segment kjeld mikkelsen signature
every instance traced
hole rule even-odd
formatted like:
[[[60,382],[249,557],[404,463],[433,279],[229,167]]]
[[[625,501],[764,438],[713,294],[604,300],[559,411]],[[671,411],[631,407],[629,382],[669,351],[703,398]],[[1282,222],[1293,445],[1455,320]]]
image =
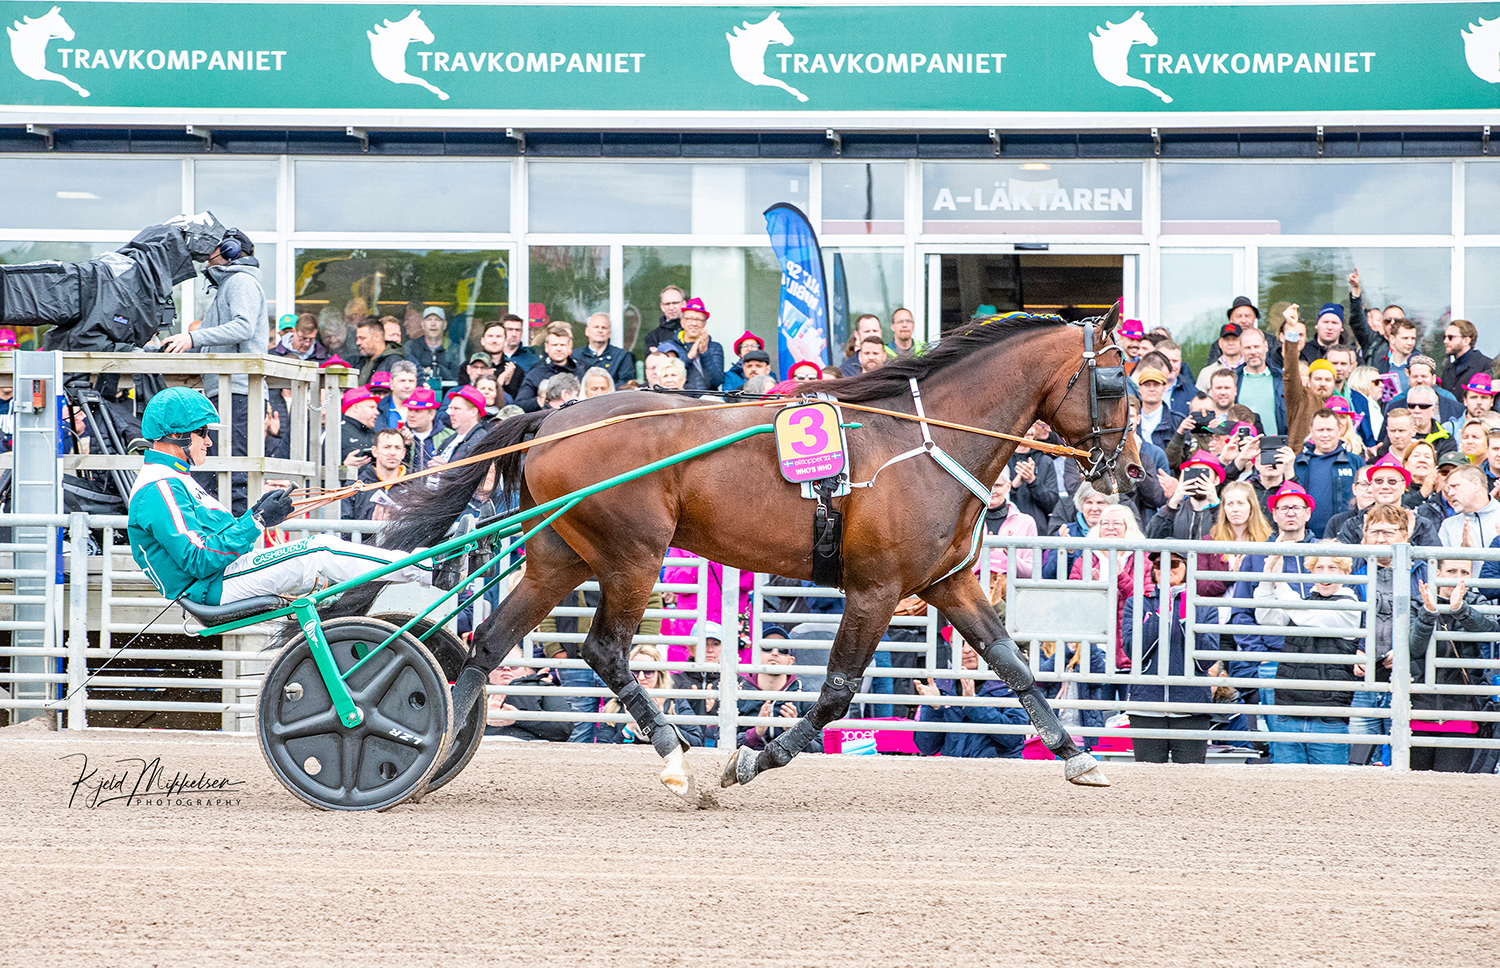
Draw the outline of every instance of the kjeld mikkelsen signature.
[[[114,803],[122,803],[127,806],[238,806],[242,800],[237,795],[247,781],[209,776],[205,771],[194,777],[180,771],[168,774],[160,758],[126,758],[115,761],[115,768],[91,767],[87,754],[75,753],[60,758],[81,760],[77,778],[70,782],[69,808],[78,805],[91,809]]]

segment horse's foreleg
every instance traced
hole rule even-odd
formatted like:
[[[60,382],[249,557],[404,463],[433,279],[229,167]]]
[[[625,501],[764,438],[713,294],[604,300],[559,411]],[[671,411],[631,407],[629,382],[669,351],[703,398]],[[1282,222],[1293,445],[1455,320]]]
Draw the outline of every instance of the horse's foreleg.
[[[747,783],[761,772],[785,766],[831,723],[845,715],[853,698],[859,691],[863,676],[899,600],[899,593],[894,590],[862,591],[849,590],[844,615],[830,651],[828,673],[817,701],[809,712],[758,752],[742,746],[729,760],[721,777],[721,787]]]
[[[598,608],[582,647],[582,657],[616,695],[665,764],[660,780],[671,791],[691,803],[698,803],[697,783],[688,766],[685,753],[690,748],[675,726],[667,722],[665,713],[641,686],[629,668],[628,649],[645,609],[657,574],[655,563],[662,557],[658,553],[652,561],[626,572],[600,576],[601,593]]]
[[[1013,690],[1043,742],[1064,765],[1066,779],[1078,785],[1101,786],[1110,785],[1095,758],[1079,749],[1060,722],[1036,684],[1030,669],[985,596],[975,575],[965,570],[933,585],[921,592],[921,597],[942,612],[965,639],[972,644],[992,670]]]

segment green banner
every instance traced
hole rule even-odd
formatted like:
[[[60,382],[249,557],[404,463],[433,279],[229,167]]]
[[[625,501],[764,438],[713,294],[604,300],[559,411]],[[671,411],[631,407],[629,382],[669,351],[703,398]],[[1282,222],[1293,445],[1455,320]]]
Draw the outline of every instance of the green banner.
[[[1030,113],[1074,115],[1247,113],[1484,111],[1500,107],[1500,3],[1165,6],[542,6],[453,4],[393,5],[293,3],[0,2],[0,17],[7,26],[11,60],[0,59],[0,108],[13,115],[25,105],[64,108],[72,115],[120,109],[196,109],[210,112],[453,111],[580,112],[579,117],[664,112],[835,114]]]

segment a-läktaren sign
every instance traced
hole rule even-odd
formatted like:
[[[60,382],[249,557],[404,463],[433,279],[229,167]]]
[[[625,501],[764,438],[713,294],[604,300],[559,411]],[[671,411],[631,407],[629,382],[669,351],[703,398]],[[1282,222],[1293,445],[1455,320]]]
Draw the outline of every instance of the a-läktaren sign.
[[[511,113],[612,117],[628,127],[642,113],[698,112],[697,122],[733,123],[735,116],[948,116],[1152,116],[1257,115],[1268,118],[1287,113],[1485,112],[1500,107],[1500,0],[1488,3],[1250,4],[1206,6],[623,6],[424,4],[420,6],[300,3],[0,2],[0,22],[7,25],[10,59],[0,56],[0,107],[6,114],[83,116],[150,111],[284,118],[356,112],[401,116]]]

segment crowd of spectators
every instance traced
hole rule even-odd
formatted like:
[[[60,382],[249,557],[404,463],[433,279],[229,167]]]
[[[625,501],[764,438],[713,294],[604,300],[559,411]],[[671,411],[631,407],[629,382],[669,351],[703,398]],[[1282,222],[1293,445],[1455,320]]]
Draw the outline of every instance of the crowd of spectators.
[[[1425,329],[1398,305],[1368,306],[1358,271],[1348,275],[1348,301],[1325,303],[1307,320],[1298,304],[1278,304],[1267,319],[1250,297],[1235,297],[1196,374],[1169,330],[1126,319],[1114,333],[1132,383],[1128,422],[1146,476],[1129,496],[1102,495],[1083,480],[1077,462],[1019,445],[994,484],[983,521],[989,534],[1021,538],[1038,535],[1119,540],[1114,654],[1071,643],[1048,643],[1043,666],[1184,674],[1182,609],[1187,564],[1177,555],[1152,555],[1142,565],[1142,641],[1133,641],[1136,567],[1131,546],[1145,537],[1213,541],[1390,545],[1485,549],[1500,548],[1500,364],[1480,351],[1475,325],[1461,318],[1443,325],[1441,359],[1421,353]],[[272,355],[344,367],[358,375],[331,425],[350,479],[379,484],[466,457],[495,421],[625,389],[659,387],[705,396],[773,389],[776,362],[761,337],[747,330],[726,347],[710,335],[707,301],[672,285],[661,291],[659,323],[644,337],[644,359],[611,342],[612,320],[601,312],[582,322],[583,345],[575,345],[573,323],[533,325],[515,314],[470,326],[472,353],[452,337],[443,306],[409,309],[405,318],[359,314],[351,330],[335,332],[315,314],[284,315],[263,344]],[[1261,725],[1279,732],[1384,732],[1384,718],[1348,716],[1348,708],[1388,704],[1389,692],[1355,690],[1368,661],[1382,682],[1390,675],[1394,575],[1384,566],[1365,576],[1363,559],[1299,549],[1284,555],[1197,554],[1197,597],[1227,597],[1236,605],[1200,609],[1199,621],[1258,630],[1197,636],[1199,646],[1237,652],[1242,660],[1204,664],[1196,672],[1268,681],[1264,689],[1092,684],[1059,693],[1116,702],[1134,724],[1162,732],[1255,722],[1231,707],[1259,701],[1329,709],[1332,715],[1260,715]],[[1462,665],[1496,658],[1495,640],[1446,639],[1446,632],[1494,633],[1497,623],[1474,606],[1500,600],[1500,589],[1470,587],[1473,578],[1500,579],[1500,564],[1454,558],[1430,578],[1420,561],[1411,572],[1410,652],[1413,680],[1428,681],[1428,662],[1440,657],[1435,682],[1474,686],[1492,681],[1491,669]],[[838,367],[805,360],[788,367],[792,381],[837,381],[922,351],[909,310],[857,317]],[[991,553],[992,599],[1004,614],[1004,575],[1088,582],[1105,578],[1109,554],[1017,550]],[[491,704],[491,730],[532,738],[635,742],[629,724],[580,727],[506,719],[507,709],[551,708],[520,697]],[[805,711],[819,680],[763,671],[743,680],[742,688],[802,695],[740,703],[742,715],[791,719]],[[1490,725],[1462,718],[1487,705],[1488,696],[1421,693],[1413,706],[1453,714],[1416,727],[1448,737],[1471,737]],[[1369,763],[1383,747],[1374,739],[1363,747],[1314,741],[1269,743],[1272,761]],[[920,732],[922,751],[977,756],[1019,755],[1013,736]],[[997,679],[882,680],[881,687],[935,698],[1004,695]],[[775,628],[751,644],[762,667],[804,662],[797,635]],[[1168,738],[1136,741],[1141,759],[1202,761],[1206,743]],[[598,687],[597,678],[507,666],[497,672],[497,687],[523,680]],[[989,721],[973,705],[935,703],[908,711],[932,722]],[[344,518],[379,520],[389,501],[373,488],[343,502]],[[1467,769],[1469,750],[1423,748],[1412,756],[1419,768]],[[652,670],[641,679],[649,687],[707,688],[705,675]],[[1209,700],[1226,704],[1224,715],[1160,713],[1156,702]],[[266,414],[267,455],[284,445],[285,407]],[[1365,657],[1364,608],[1375,597],[1377,654]],[[776,735],[778,727],[743,727],[737,740],[753,747]],[[656,662],[685,659],[680,650],[640,645],[637,656]],[[711,712],[713,701],[663,700],[667,712]],[[1024,434],[1031,441],[1061,443],[1053,429],[1039,419]],[[714,654],[737,617],[713,614]],[[1305,653],[1302,662],[1260,661],[1267,652]],[[596,699],[565,701],[560,709],[598,711]],[[689,742],[714,742],[714,729],[689,728]],[[1276,680],[1327,682],[1330,688],[1273,685]],[[218,346],[211,338],[193,336],[185,348]],[[961,669],[978,661],[967,647],[958,656]],[[9,411],[9,392],[0,388],[0,419]],[[900,663],[900,655],[881,652],[876,662]],[[901,716],[902,705],[872,709]]]

